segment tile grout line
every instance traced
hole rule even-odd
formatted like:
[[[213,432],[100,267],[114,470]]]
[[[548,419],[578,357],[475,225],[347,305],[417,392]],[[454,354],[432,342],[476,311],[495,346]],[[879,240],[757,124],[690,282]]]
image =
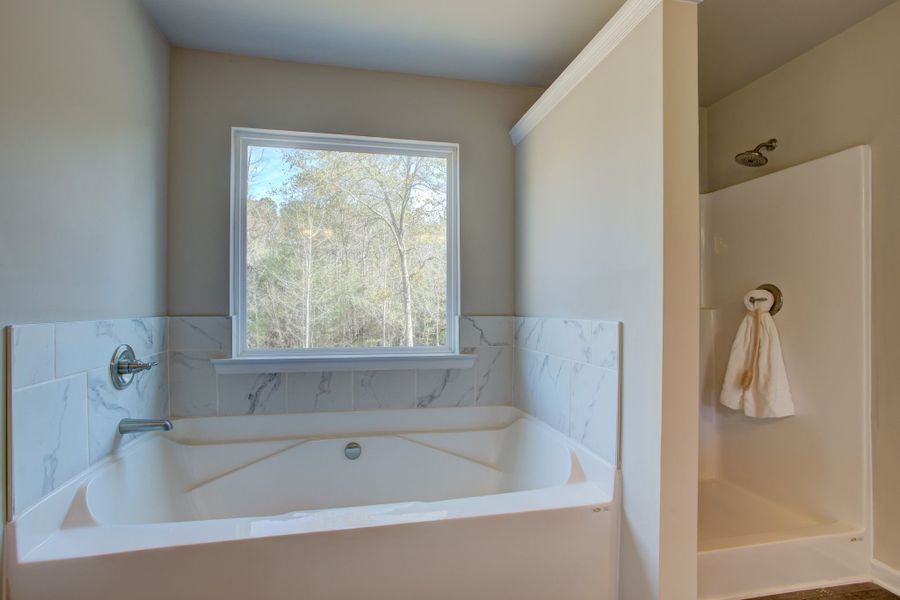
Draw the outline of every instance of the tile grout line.
[[[51,371],[55,379],[56,375],[56,368],[57,370],[56,361],[56,325],[51,326],[52,346],[53,351],[51,355],[52,366]]]
[[[92,369],[81,371],[60,377],[57,377],[37,383],[19,387],[10,387],[10,393],[28,391],[34,388],[54,383],[75,377],[83,374],[86,375],[91,371],[102,368],[104,367],[97,367]]]
[[[84,376],[85,408],[85,413],[86,421],[85,425],[86,435],[85,443],[86,463],[86,468],[91,466],[90,446],[91,432],[91,420],[90,416],[91,412],[90,407],[89,388],[87,372]],[[53,489],[58,489],[56,485]]]
[[[479,388],[478,384],[480,380],[480,373],[479,360],[481,356],[478,351],[480,349],[476,346],[475,350],[476,360],[473,369],[474,373],[473,390],[473,406],[481,406]]]
[[[552,357],[553,358],[564,361],[614,372],[618,371],[618,367],[612,367],[601,365],[595,363],[585,362],[567,357],[546,352],[517,346],[517,350],[521,350],[535,354]]]
[[[216,412],[215,416],[220,416],[221,409],[220,408],[221,401],[220,394],[220,376],[216,371],[214,378],[216,388],[215,397],[215,408]]]
[[[59,352],[58,343],[58,338],[57,331],[58,325],[54,323],[52,326],[53,334],[53,371],[54,379],[59,379],[57,356]]]
[[[356,408],[356,393],[355,389],[356,385],[356,371],[350,371],[351,377],[351,387],[350,391],[351,397],[351,406],[350,410],[355,412]]]

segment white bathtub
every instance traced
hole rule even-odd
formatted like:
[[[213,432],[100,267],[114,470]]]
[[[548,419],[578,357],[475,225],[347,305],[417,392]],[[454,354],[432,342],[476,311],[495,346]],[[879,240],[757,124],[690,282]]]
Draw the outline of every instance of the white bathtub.
[[[613,600],[615,593],[618,520],[614,468],[562,435],[510,406],[177,420],[170,434],[148,434],[53,493],[7,525],[5,561],[11,600],[206,599],[392,600],[508,598],[525,599]],[[344,450],[349,442],[357,442],[363,451],[357,460],[348,460]]]

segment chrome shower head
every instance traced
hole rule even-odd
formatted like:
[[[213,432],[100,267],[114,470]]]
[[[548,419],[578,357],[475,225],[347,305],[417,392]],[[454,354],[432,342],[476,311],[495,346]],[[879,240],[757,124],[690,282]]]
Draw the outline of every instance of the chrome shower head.
[[[773,138],[756,146],[754,149],[739,153],[735,157],[735,161],[742,166],[755,167],[762,167],[768,163],[768,159],[762,152],[762,150],[771,151],[777,148],[777,139]]]

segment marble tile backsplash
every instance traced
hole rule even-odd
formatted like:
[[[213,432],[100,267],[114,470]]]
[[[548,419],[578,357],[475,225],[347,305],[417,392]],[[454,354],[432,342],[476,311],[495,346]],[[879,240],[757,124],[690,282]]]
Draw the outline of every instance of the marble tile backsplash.
[[[229,317],[185,316],[85,321],[13,326],[9,328],[11,465],[13,491],[10,501],[15,515],[87,468],[136,438],[117,434],[117,423],[124,418],[192,417],[403,408],[448,407],[513,403],[514,317],[463,317],[460,323],[461,347],[478,356],[474,368],[458,369],[218,375],[209,360],[230,355],[232,323]],[[160,363],[153,370],[139,374],[132,385],[122,391],[114,389],[109,374],[109,363],[116,346],[130,344],[139,359]]]
[[[460,322],[460,346],[463,352],[477,355],[475,368],[378,371],[334,371],[303,373],[273,373],[257,375],[218,375],[210,364],[209,359],[227,356],[231,346],[231,322],[227,317],[171,317],[169,327],[170,355],[170,401],[172,417],[188,417],[385,409],[443,407],[512,404],[514,361],[515,317],[461,317]]]
[[[168,321],[166,317],[88,321],[14,326],[9,328],[10,432],[12,485],[11,504],[14,512],[21,511],[130,440],[119,435],[116,429],[119,419],[163,417],[169,414],[167,337]],[[133,385],[125,390],[114,390],[109,374],[109,364],[113,352],[121,343],[133,346],[138,359],[159,362],[158,367],[137,377]]]
[[[78,373],[109,364],[112,352],[119,344],[127,343],[132,346],[137,357],[150,357],[165,352],[167,348],[167,317],[162,317],[145,318],[68,322],[54,324],[55,334],[55,371],[57,377]]]
[[[292,373],[287,375],[287,412],[293,413],[308,412],[324,412],[353,410],[353,373],[348,371],[340,372],[322,372]]]
[[[168,362],[164,353],[147,356],[146,360],[156,361],[160,364],[149,371],[137,375],[130,386],[123,390],[118,390],[113,386],[108,366],[90,370],[87,374],[88,427],[89,454],[91,464],[103,459],[117,448],[134,439],[136,434],[131,434],[121,438],[117,430],[119,421],[124,418],[163,418],[169,416],[168,399]]]
[[[11,418],[19,435],[13,434],[11,441],[13,494],[11,499],[16,512],[26,508],[89,466],[87,385],[85,372],[18,389],[13,392]]]
[[[286,375],[275,373],[262,373],[264,374],[218,375],[218,415],[223,416],[232,416],[262,414],[282,414],[287,412],[285,388]]]
[[[617,465],[618,457],[620,322],[555,318],[517,317],[515,321],[515,337],[516,349],[514,395],[515,405],[590,448],[612,465]]]
[[[386,409],[515,404],[583,443],[614,464],[617,446],[619,325],[609,322],[493,316],[460,318],[461,351],[477,355],[474,368],[218,375],[209,360],[230,355],[232,323],[229,317],[158,317],[10,326],[9,331],[10,423],[13,514],[20,512],[94,463],[132,441],[116,432],[121,418],[193,417]],[[138,375],[129,389],[115,390],[108,374],[112,351],[123,342],[132,345],[139,359],[160,362],[158,367]]]

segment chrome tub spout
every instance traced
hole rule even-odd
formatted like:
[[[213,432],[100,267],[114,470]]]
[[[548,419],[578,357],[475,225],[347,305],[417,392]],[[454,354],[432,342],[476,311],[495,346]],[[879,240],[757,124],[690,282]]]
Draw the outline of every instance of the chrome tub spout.
[[[125,434],[146,432],[155,431],[169,431],[173,429],[173,425],[171,421],[166,419],[123,419],[119,423],[118,428],[119,434]]]

